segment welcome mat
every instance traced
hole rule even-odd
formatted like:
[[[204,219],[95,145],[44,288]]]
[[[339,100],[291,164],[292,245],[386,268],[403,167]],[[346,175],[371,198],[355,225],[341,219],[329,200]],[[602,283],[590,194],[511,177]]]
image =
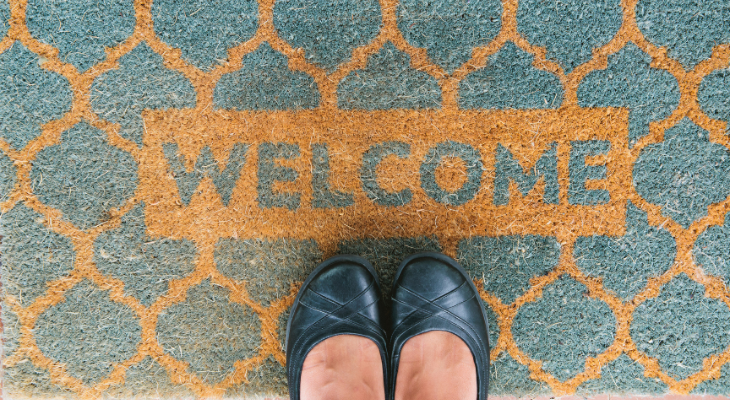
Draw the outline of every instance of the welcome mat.
[[[730,5],[724,0],[435,0],[215,0],[97,0],[0,0],[0,211],[3,343],[2,380],[4,398],[258,397],[287,395],[283,341],[288,311],[302,281],[321,260],[339,253],[360,254],[375,264],[387,292],[398,262],[417,251],[441,251],[457,259],[472,275],[489,314],[492,368],[490,394],[513,396],[688,393],[730,395],[730,139]]]

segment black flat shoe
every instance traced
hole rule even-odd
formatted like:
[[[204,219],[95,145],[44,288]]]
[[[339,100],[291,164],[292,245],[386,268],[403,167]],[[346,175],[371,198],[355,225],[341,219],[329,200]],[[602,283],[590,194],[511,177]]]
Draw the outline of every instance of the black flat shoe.
[[[473,355],[477,374],[477,400],[487,400],[489,380],[489,350],[487,317],[478,292],[467,272],[455,261],[444,254],[428,252],[410,256],[402,262],[395,276],[392,294],[392,332],[389,342],[389,351],[391,355],[390,371],[391,375],[388,390],[388,399],[394,399],[396,378],[401,350],[407,340],[419,334],[431,331],[447,331],[459,337],[467,344]]]
[[[380,323],[380,309],[381,297],[378,277],[372,265],[365,259],[352,255],[343,255],[330,258],[319,265],[306,279],[296,297],[289,316],[286,333],[286,360],[290,400],[299,400],[302,367],[307,354],[319,343],[330,337],[346,334],[361,336],[373,340],[378,346],[383,364],[383,377],[387,380],[386,334]]]

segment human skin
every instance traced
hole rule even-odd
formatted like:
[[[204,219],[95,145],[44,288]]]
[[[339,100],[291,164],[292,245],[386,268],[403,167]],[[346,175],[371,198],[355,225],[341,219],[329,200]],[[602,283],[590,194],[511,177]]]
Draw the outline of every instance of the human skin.
[[[408,340],[401,351],[396,381],[395,400],[474,400],[477,395],[477,385],[476,368],[471,352],[465,343],[455,335],[441,331],[433,331],[418,335]],[[304,360],[301,383],[301,400],[336,400],[341,399],[364,400],[384,400],[384,383],[381,358],[376,344],[368,338],[352,335],[339,335],[327,339],[313,348]]]

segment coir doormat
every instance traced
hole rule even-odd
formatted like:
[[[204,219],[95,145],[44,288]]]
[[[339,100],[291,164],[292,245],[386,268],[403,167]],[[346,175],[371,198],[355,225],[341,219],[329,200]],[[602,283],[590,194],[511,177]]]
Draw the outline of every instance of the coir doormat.
[[[3,343],[2,382],[5,398],[255,397],[287,394],[282,343],[289,308],[303,279],[321,260],[339,253],[359,254],[374,262],[387,289],[399,260],[417,251],[436,250],[457,258],[475,278],[491,322],[492,394],[522,396],[576,394],[730,393],[730,139],[730,5],[724,0],[331,0],[97,0],[0,0],[0,211]]]

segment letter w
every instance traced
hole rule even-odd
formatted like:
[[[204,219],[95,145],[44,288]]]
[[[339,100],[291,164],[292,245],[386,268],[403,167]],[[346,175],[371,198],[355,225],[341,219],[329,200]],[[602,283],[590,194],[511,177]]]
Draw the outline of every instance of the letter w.
[[[248,144],[236,143],[230,153],[225,169],[221,171],[218,164],[213,157],[212,152],[208,146],[202,149],[191,172],[187,172],[185,168],[185,157],[178,153],[178,146],[174,143],[165,143],[163,147],[163,151],[177,184],[181,199],[185,205],[189,205],[192,196],[197,189],[203,177],[207,176],[211,179],[219,194],[224,205],[228,206],[232,192],[240,175],[240,171],[245,162],[246,153],[248,149]]]

